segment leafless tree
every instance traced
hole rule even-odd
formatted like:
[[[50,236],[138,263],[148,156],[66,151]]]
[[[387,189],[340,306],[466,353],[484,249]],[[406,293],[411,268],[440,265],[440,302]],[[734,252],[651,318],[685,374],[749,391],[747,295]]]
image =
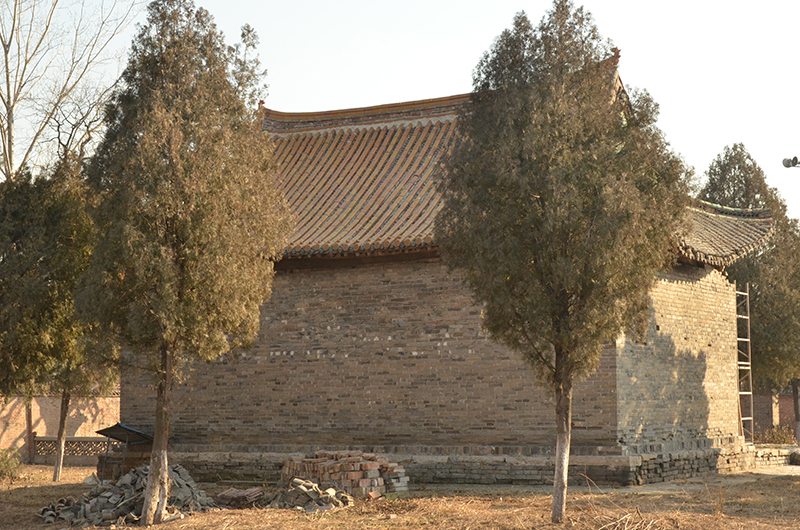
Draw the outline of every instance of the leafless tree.
[[[0,49],[4,69],[0,89],[0,176],[14,181],[24,168],[36,169],[52,161],[47,154],[54,144],[46,140],[56,140],[59,155],[65,149],[78,149],[91,134],[91,124],[110,93],[102,87],[100,80],[109,61],[111,43],[128,25],[137,11],[139,0],[7,0],[0,9]],[[48,139],[48,131],[56,133]]]

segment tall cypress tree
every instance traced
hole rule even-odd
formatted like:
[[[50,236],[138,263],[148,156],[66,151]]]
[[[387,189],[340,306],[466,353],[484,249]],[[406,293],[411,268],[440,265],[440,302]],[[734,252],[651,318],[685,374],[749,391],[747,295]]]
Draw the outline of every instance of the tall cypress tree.
[[[567,0],[558,0],[536,29],[522,12],[515,17],[513,27],[503,32],[475,69],[471,108],[459,119],[463,139],[448,163],[441,187],[445,202],[436,225],[446,263],[463,271],[477,302],[484,306],[484,323],[493,339],[519,352],[554,393],[557,441],[552,520],[560,523],[564,515],[571,430],[572,389],[574,381],[596,369],[602,348],[643,316],[654,274],[668,262],[670,245],[684,210],[686,172],[680,159],[671,153],[655,123],[657,108],[645,92],[629,99],[616,82],[617,54],[602,40],[590,15]]]
[[[243,75],[248,62],[236,54],[251,50],[255,35],[247,30],[244,48],[227,48],[208,11],[195,8],[191,0],[156,0],[148,6],[148,18],[134,41],[122,83],[106,112],[107,131],[88,170],[89,181],[101,197],[95,214],[100,236],[81,298],[83,311],[136,358],[145,360],[153,372],[157,398],[154,443],[141,523],[150,524],[161,519],[169,493],[167,465],[170,389],[182,366],[196,359],[211,360],[237,346],[252,341],[259,327],[259,306],[269,297],[274,261],[284,249],[291,218],[276,183],[269,139],[262,133],[256,110],[247,106],[261,75]]]
[[[710,165],[706,173],[707,181],[699,195],[700,199],[735,208],[767,208],[771,210],[774,226],[773,236],[765,250],[742,258],[727,269],[728,276],[742,288],[745,283],[750,283],[750,316],[753,374],[758,384],[780,388],[792,381],[795,392],[795,435],[800,442],[800,407],[797,401],[800,372],[800,226],[797,219],[788,218],[786,205],[778,191],[767,184],[765,174],[742,143],[727,147]]]

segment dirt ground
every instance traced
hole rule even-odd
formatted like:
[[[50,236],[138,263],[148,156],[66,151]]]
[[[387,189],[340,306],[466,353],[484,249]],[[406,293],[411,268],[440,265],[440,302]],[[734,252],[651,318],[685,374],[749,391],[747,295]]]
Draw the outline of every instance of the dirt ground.
[[[344,530],[389,529],[442,529],[446,530],[493,529],[504,530],[565,528],[583,530],[703,529],[711,530],[795,528],[800,527],[800,468],[790,466],[753,472],[712,476],[680,482],[625,488],[596,487],[585,483],[571,485],[567,510],[567,520],[562,526],[549,523],[551,497],[548,487],[497,487],[475,486],[452,487],[428,486],[423,490],[370,502],[360,501],[353,507],[315,515],[305,515],[296,511],[252,509],[218,511],[194,515],[162,525],[163,530],[194,530],[339,529]],[[52,469],[46,466],[23,466],[21,477],[12,484],[0,485],[0,530],[63,530],[64,524],[45,525],[34,514],[41,506],[68,495],[78,496],[90,488],[80,482],[92,472],[92,468],[80,467],[66,468],[62,484],[51,483]],[[212,496],[230,485],[200,484]]]

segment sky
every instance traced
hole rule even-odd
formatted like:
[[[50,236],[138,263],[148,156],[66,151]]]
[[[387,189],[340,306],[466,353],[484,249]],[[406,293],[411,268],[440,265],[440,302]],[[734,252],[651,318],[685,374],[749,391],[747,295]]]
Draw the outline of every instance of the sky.
[[[621,49],[620,75],[627,89],[646,89],[660,106],[659,125],[672,147],[701,176],[726,146],[742,142],[789,206],[791,217],[800,217],[800,168],[783,168],[782,159],[800,154],[800,0],[673,0],[669,2],[616,0],[587,0],[581,5],[592,14],[602,36]],[[448,96],[472,91],[472,69],[497,36],[512,24],[515,13],[524,10],[535,26],[552,6],[552,0],[483,1],[421,0],[388,1],[326,0],[194,0],[211,13],[230,44],[238,40],[241,25],[248,23],[260,34],[259,59],[268,71],[269,94],[266,107],[285,112],[334,110]]]

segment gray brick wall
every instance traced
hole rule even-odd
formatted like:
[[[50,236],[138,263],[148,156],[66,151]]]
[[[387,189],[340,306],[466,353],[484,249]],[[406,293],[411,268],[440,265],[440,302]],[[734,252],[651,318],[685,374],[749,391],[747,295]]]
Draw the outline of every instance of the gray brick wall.
[[[618,421],[619,439],[633,453],[657,453],[666,451],[700,449],[725,444],[737,443],[739,425],[736,353],[735,291],[733,286],[717,269],[685,265],[659,275],[651,294],[653,304],[652,317],[646,336],[638,340],[623,336],[618,342]]]
[[[454,455],[548,455],[554,444],[554,409],[550,393],[537,384],[529,367],[514,353],[491,342],[482,331],[480,312],[461,282],[435,259],[320,269],[282,270],[276,274],[272,299],[263,307],[260,337],[253,347],[213,362],[193,364],[184,383],[175,388],[171,442],[180,452],[227,451],[287,453],[325,448],[354,448],[378,452]],[[715,269],[684,266],[660,275],[653,291],[653,319],[647,336],[638,342],[625,337],[605,350],[598,372],[575,385],[573,445],[575,454],[600,455],[656,453],[674,450],[700,450],[738,443],[733,286]],[[152,430],[154,401],[146,378],[125,374],[122,387],[121,422],[148,431]]]
[[[762,432],[780,424],[780,412],[779,397],[778,393],[773,391],[768,388],[756,388],[753,397],[753,412],[756,432]]]
[[[554,406],[550,393],[537,384],[529,367],[514,353],[489,341],[482,330],[480,312],[458,278],[451,275],[437,259],[332,269],[278,271],[271,301],[263,308],[260,338],[252,348],[209,364],[194,364],[185,383],[175,389],[172,439],[179,444],[261,446],[268,444],[316,444],[327,446],[414,445],[445,446],[473,445],[550,446],[554,445]],[[577,384],[575,392],[573,445],[613,445],[616,427],[613,347],[609,347],[596,374]],[[152,429],[153,399],[145,397],[146,379],[125,378],[121,421],[147,430]]]

